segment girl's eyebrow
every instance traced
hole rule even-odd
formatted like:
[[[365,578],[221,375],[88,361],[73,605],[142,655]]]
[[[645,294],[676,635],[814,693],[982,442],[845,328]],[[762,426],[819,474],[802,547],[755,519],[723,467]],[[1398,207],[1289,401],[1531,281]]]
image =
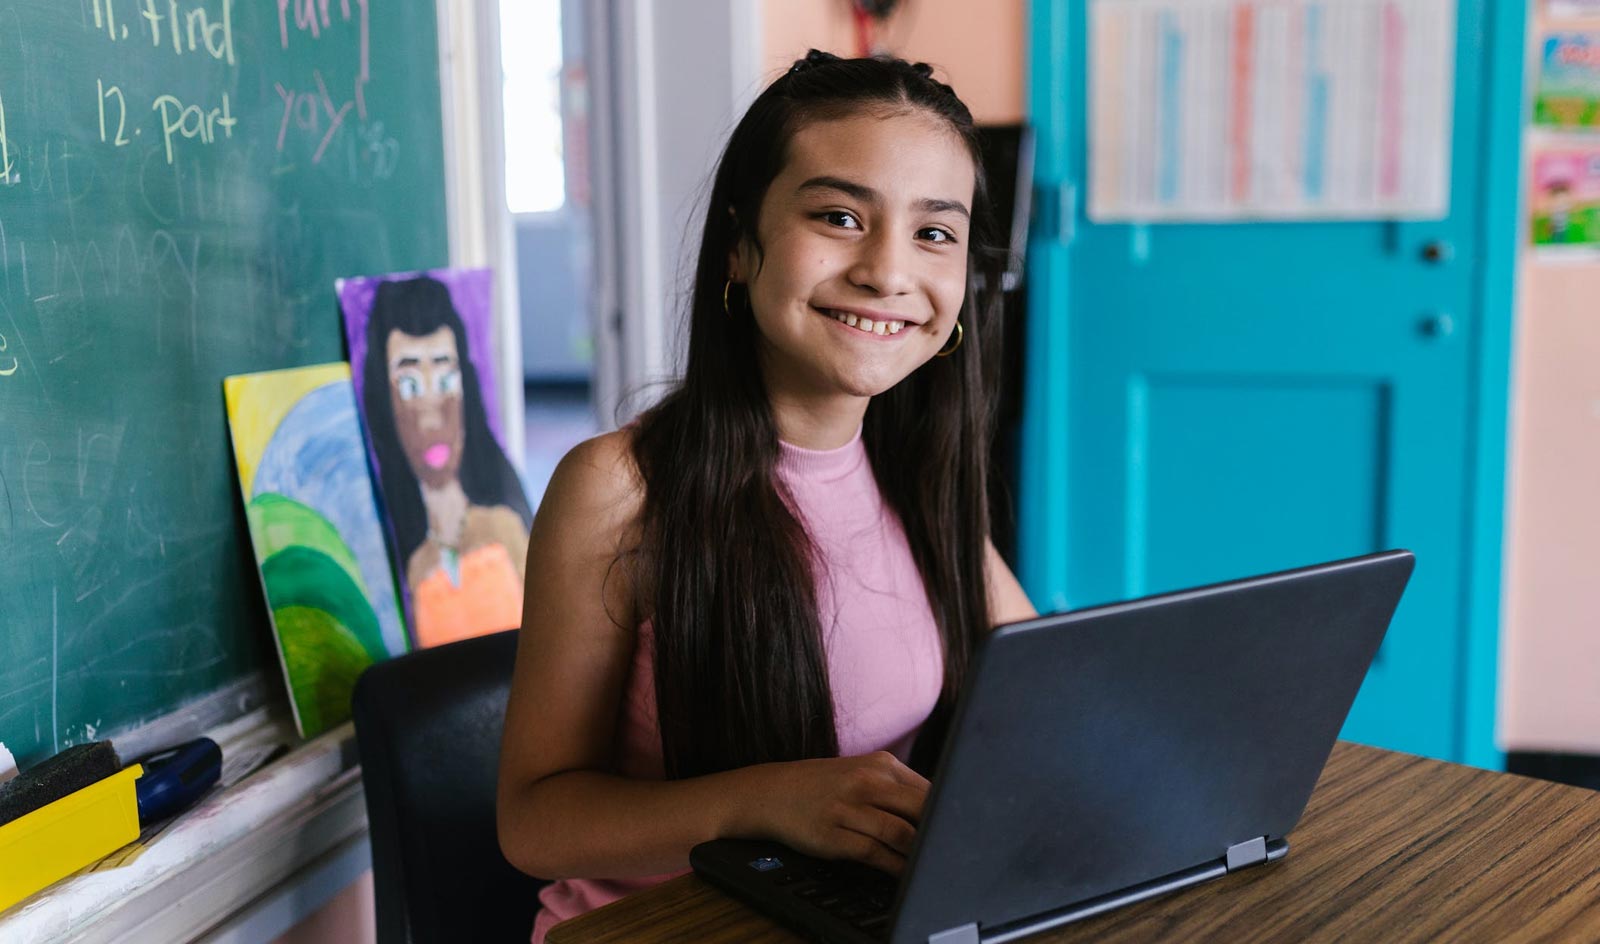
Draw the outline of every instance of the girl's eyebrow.
[[[831,176],[818,176],[806,180],[795,189],[798,194],[809,190],[833,190],[870,204],[882,204],[882,195],[874,189],[858,183]],[[914,203],[916,209],[929,213],[954,212],[970,220],[970,212],[964,204],[956,200],[923,198]]]

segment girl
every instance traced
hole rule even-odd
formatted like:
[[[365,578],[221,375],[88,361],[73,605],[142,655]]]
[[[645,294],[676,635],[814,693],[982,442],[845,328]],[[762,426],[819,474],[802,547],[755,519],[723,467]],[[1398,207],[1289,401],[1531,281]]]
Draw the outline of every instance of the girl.
[[[902,871],[939,745],[974,645],[989,626],[1035,613],[990,541],[986,502],[990,369],[1000,260],[983,244],[984,193],[971,114],[925,64],[873,59],[843,60],[814,50],[760,95],[734,130],[713,181],[692,299],[686,372],[681,384],[631,426],[580,444],[559,465],[531,531],[522,631],[503,737],[498,828],[507,859],[530,874],[561,880],[543,890],[534,944],[557,922],[684,871],[691,846],[717,836],[772,837],[806,853]]]

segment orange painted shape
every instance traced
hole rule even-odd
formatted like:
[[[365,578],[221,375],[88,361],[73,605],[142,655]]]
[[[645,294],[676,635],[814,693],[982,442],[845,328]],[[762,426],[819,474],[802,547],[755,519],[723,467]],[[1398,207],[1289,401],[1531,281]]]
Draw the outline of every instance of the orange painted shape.
[[[429,647],[521,626],[522,583],[507,548],[499,544],[488,544],[469,552],[460,559],[460,584],[455,586],[442,568],[431,572],[415,590],[413,597],[417,642],[420,647]]]

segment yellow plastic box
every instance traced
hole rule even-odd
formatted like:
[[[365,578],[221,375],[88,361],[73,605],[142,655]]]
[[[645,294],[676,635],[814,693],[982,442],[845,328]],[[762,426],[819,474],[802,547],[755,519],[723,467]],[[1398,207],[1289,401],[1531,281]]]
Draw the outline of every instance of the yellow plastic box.
[[[0,827],[0,911],[127,844],[139,836],[138,810],[134,782],[142,773],[142,766],[135,764]]]

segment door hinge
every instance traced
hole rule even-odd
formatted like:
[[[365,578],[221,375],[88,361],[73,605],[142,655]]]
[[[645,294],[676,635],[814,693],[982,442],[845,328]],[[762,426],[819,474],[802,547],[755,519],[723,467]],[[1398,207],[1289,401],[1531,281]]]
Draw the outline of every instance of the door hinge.
[[[1035,205],[1039,238],[1069,246],[1074,238],[1077,209],[1077,186],[1071,182],[1037,184],[1035,192]]]

